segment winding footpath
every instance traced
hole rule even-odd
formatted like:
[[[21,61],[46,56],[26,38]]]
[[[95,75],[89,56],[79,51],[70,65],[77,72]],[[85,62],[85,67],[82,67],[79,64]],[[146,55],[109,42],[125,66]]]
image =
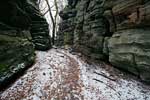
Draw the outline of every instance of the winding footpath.
[[[59,49],[52,49],[46,52],[37,51],[37,57],[36,62],[32,67],[28,69],[24,75],[22,76],[14,83],[8,88],[0,93],[0,100],[150,100],[150,86],[147,86],[138,81],[137,79],[132,76],[126,75],[125,74],[110,66],[103,63],[102,62],[98,64],[93,62],[94,63],[88,63],[87,60],[82,57],[81,58],[78,54],[74,55],[65,50]]]

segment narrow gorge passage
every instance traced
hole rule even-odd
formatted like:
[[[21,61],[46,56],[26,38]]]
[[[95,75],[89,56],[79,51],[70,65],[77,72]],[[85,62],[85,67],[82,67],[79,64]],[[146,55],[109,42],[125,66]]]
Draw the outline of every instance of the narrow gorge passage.
[[[150,100],[150,88],[142,83],[138,82],[136,79],[130,78],[119,71],[110,66],[103,63],[99,64],[92,63],[90,64],[86,62],[87,61],[82,59],[84,58],[79,57],[79,54],[74,55],[65,50],[59,49],[52,49],[46,52],[37,51],[37,57],[36,62],[31,68],[26,71],[26,73],[7,89],[0,94],[0,100]]]

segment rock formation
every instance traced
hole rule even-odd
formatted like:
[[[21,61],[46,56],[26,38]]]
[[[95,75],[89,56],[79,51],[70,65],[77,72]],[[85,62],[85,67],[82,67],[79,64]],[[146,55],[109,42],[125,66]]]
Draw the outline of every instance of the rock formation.
[[[147,83],[150,83],[150,25],[150,0],[68,0],[68,4],[63,11],[60,12],[60,15],[63,20],[60,24],[59,30],[57,34],[57,45],[67,45],[71,46],[76,50],[91,58],[103,60],[108,61],[113,65],[119,68],[129,72],[141,78],[141,80]]]
[[[0,3],[0,88],[8,82],[9,82],[12,77],[16,76],[16,74],[20,73],[27,67],[31,65],[34,61],[35,56],[34,52],[34,48],[38,50],[46,50],[50,48],[51,47],[50,42],[49,32],[48,29],[48,25],[46,21],[40,13],[38,9],[37,10],[36,0],[1,0]]]

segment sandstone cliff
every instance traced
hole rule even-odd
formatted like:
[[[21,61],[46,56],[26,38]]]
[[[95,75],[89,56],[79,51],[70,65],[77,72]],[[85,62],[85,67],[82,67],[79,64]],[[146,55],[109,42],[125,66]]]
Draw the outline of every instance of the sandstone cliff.
[[[35,56],[34,51],[34,49],[41,50],[46,50],[50,48],[51,47],[50,40],[48,25],[46,21],[40,13],[35,2],[37,1],[35,0],[1,0],[0,2],[0,88],[2,88],[1,86],[6,85],[8,81],[9,82],[11,78],[17,75],[15,74],[21,73],[27,67],[32,65],[30,64],[33,64]]]
[[[68,4],[63,11],[60,12],[60,15],[63,20],[60,24],[59,31],[57,34],[57,45],[61,46],[64,45],[68,45],[72,47],[83,54],[92,58],[97,59],[108,61],[113,65],[119,68],[129,72],[141,78],[141,80],[145,82],[150,83],[150,25],[150,0],[68,0]]]

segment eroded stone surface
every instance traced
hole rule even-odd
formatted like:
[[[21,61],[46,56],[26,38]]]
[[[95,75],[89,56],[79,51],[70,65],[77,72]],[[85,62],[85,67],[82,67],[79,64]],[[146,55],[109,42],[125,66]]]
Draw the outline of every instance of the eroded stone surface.
[[[9,85],[10,82],[20,75],[23,71],[25,69],[33,64],[34,60],[34,54],[35,48],[39,50],[48,50],[51,46],[49,32],[48,25],[45,18],[41,15],[39,9],[37,8],[36,1],[38,0],[1,0],[0,3],[0,89],[3,88],[3,85]]]
[[[140,79],[149,84],[150,82],[150,64],[149,59],[150,45],[149,41],[150,36],[148,34],[150,31],[149,26],[150,28],[150,1],[146,0],[125,0],[127,1],[121,0],[68,0],[68,5],[61,11],[60,15],[63,20],[60,25],[58,34],[57,35],[58,45],[70,45],[77,51],[93,59],[98,59],[103,60],[109,62],[115,66],[126,71],[128,71],[140,77]]]

